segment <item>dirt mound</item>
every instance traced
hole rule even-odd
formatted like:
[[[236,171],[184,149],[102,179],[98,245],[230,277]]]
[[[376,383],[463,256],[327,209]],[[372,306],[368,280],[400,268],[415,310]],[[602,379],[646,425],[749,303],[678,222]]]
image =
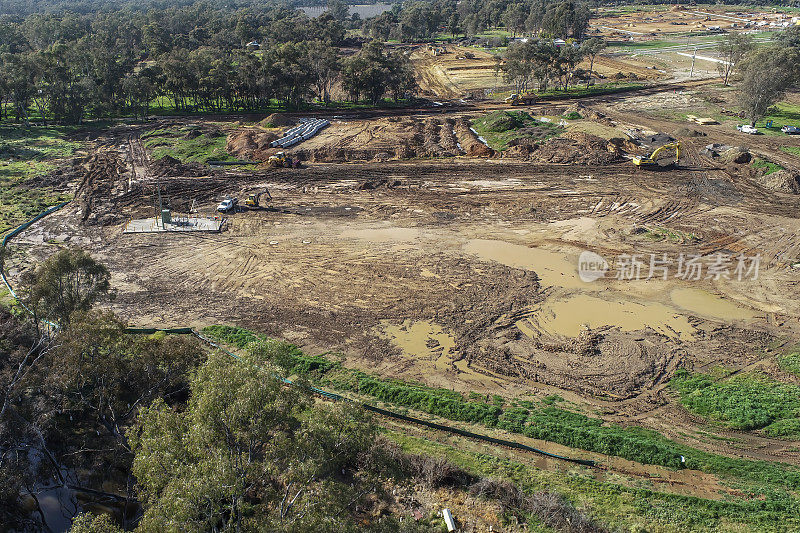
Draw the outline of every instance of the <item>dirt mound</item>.
[[[156,160],[150,164],[149,171],[153,174],[163,177],[173,177],[177,176],[194,177],[199,177],[208,174],[206,169],[201,163],[183,163],[179,160],[167,155],[161,158]]]
[[[528,156],[533,160],[541,162],[554,163],[588,165],[602,165],[612,163],[621,159],[619,154],[608,151],[608,142],[600,137],[577,131],[573,131],[547,141],[536,149]]]
[[[471,128],[469,121],[463,118],[459,118],[455,123],[454,128],[455,133],[462,150],[470,157],[491,157],[495,155],[495,151],[482,142]]]
[[[631,141],[631,140],[619,137],[614,137],[608,140],[607,148],[609,152],[616,153],[637,153],[640,149],[639,145]]]
[[[800,173],[784,169],[765,175],[761,175],[756,179],[760,184],[766,188],[774,191],[783,192],[794,194],[800,194]]]
[[[682,127],[675,130],[671,133],[672,136],[677,138],[680,137],[701,137],[706,136],[706,133],[692,128]]]
[[[260,126],[268,128],[274,128],[287,126],[293,124],[294,122],[288,115],[280,113],[273,113],[262,120],[259,124]]]
[[[745,164],[751,162],[752,156],[746,147],[732,147],[720,154],[720,158],[723,162],[728,163]]]
[[[242,159],[253,160],[262,160],[268,158],[268,154],[264,152],[270,149],[270,143],[274,140],[278,138],[278,134],[252,129],[246,129],[237,131],[229,134],[227,139],[226,150],[231,154]]]
[[[618,399],[630,398],[667,380],[680,360],[679,354],[674,350],[664,349],[662,341],[645,332],[639,341],[626,333],[610,331],[598,336],[589,332],[587,336],[562,343],[541,346],[542,350],[533,357],[528,357],[533,363],[524,370],[536,381],[576,391],[587,392],[594,395],[609,395]]]

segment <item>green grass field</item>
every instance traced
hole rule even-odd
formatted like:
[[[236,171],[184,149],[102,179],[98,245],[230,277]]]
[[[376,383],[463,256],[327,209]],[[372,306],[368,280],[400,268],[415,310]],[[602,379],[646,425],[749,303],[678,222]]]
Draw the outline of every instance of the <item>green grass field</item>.
[[[205,164],[209,161],[233,161],[237,160],[226,151],[226,134],[222,132],[204,132],[197,135],[193,133],[196,128],[185,126],[173,128],[150,130],[142,135],[143,145],[150,150],[153,158],[158,159],[169,156],[184,162],[197,162]]]
[[[756,125],[760,132],[767,135],[789,136],[779,130],[785,125],[792,125],[800,127],[800,105],[783,102],[777,104],[770,109],[767,115],[763,119],[758,121]],[[772,120],[772,128],[765,125]]]
[[[69,199],[69,195],[53,191],[52,188],[32,185],[25,182],[33,178],[45,175],[54,170],[63,160],[72,156],[81,146],[79,142],[67,140],[66,136],[75,129],[52,126],[33,126],[29,127],[0,125],[0,232],[4,232],[39,213],[48,207]]]
[[[790,384],[781,383],[760,374],[744,374],[721,380],[716,380],[709,375],[693,374],[680,370],[670,383],[680,394],[682,403],[692,412],[724,424],[734,429],[749,430],[763,430],[767,436],[800,439],[800,387]],[[793,369],[800,359],[796,353],[784,359],[784,366]]]

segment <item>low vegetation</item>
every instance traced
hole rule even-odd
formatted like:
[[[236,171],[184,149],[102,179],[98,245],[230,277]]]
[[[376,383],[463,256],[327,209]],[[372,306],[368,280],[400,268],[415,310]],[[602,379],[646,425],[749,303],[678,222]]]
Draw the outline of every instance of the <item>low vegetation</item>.
[[[53,186],[37,181],[52,172],[67,158],[71,157],[81,144],[66,138],[70,130],[62,127],[18,127],[0,126],[0,232],[6,231],[46,209],[70,198],[69,193],[54,190]]]
[[[667,241],[675,243],[693,243],[698,241],[699,239],[698,235],[692,232],[688,233],[678,230],[660,227],[656,227],[650,228],[640,227],[633,232],[655,242]]]
[[[142,135],[144,146],[150,149],[153,158],[158,159],[168,156],[185,163],[190,162],[206,163],[210,161],[232,161],[236,159],[226,151],[226,145],[227,135],[217,130],[202,131],[192,127],[181,127],[176,129],[164,128],[149,131]]]
[[[781,147],[781,150],[785,152],[793,155],[800,156],[800,147],[788,146],[783,146],[785,147]]]
[[[594,477],[550,471],[512,460],[499,458],[492,455],[471,452],[405,434],[390,432],[389,437],[399,443],[407,452],[441,456],[445,455],[449,461],[475,475],[506,479],[516,484],[528,493],[545,490],[554,490],[562,494],[576,507],[589,506],[594,518],[606,524],[614,531],[715,531],[729,529],[747,531],[784,531],[800,527],[800,522],[795,512],[798,503],[787,496],[777,506],[775,500],[769,502],[756,498],[713,500],[658,492],[646,486],[630,487],[611,480],[603,481]]]
[[[739,485],[749,487],[756,491],[773,493],[786,487],[800,488],[800,470],[776,463],[745,460],[716,455],[672,441],[653,431],[635,427],[624,428],[578,413],[555,407],[524,402],[515,407],[485,401],[485,397],[466,399],[459,393],[446,389],[437,389],[395,380],[386,380],[344,367],[321,356],[307,357],[295,346],[282,342],[281,359],[275,362],[288,374],[301,376],[326,387],[367,396],[385,402],[452,420],[478,424],[590,451],[619,456],[637,462],[677,468],[686,467],[723,476]],[[235,327],[213,326],[204,330],[207,335],[248,351],[259,350],[262,343],[269,345],[276,342]]]
[[[473,121],[473,127],[487,142],[495,150],[506,150],[512,141],[525,138],[543,141],[562,133],[563,129],[549,122],[540,121],[523,111],[495,111]]]
[[[782,166],[772,162],[759,158],[755,158],[752,164],[752,167],[758,169],[764,169],[764,175],[768,175],[778,171],[783,170]]]
[[[778,363],[779,367],[783,370],[794,374],[800,377],[800,351],[794,351],[789,353],[778,358]]]
[[[680,394],[683,405],[693,412],[711,419],[719,421],[732,428],[744,430],[763,430],[767,435],[775,437],[800,438],[800,386],[781,383],[760,374],[744,374],[721,380],[716,380],[706,374],[693,374],[681,369],[670,383]],[[793,354],[786,359],[789,366],[796,364],[797,354]]]

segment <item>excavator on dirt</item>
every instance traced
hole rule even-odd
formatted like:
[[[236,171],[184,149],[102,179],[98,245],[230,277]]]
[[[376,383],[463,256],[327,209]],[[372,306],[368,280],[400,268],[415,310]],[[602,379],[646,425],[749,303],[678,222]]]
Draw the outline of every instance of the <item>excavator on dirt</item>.
[[[244,205],[251,209],[256,209],[260,207],[261,197],[264,193],[271,202],[272,198],[267,188],[264,191],[255,193],[250,193],[247,199],[245,200]]]
[[[537,96],[533,93],[525,93],[519,94],[515,93],[504,99],[507,104],[514,105],[531,105],[537,101]]]
[[[664,168],[659,163],[659,156],[666,151],[675,151],[675,159],[673,164],[677,164],[679,161],[682,147],[680,142],[674,142],[665,144],[654,151],[648,156],[634,156],[632,159],[633,164],[640,168]]]

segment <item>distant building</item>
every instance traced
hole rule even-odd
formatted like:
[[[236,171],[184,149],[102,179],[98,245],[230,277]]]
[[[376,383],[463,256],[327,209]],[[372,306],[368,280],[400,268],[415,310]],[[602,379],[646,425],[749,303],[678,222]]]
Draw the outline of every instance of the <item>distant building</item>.
[[[247,42],[246,48],[249,50],[256,50],[260,49],[260,44],[256,41],[254,40],[248,43]]]

